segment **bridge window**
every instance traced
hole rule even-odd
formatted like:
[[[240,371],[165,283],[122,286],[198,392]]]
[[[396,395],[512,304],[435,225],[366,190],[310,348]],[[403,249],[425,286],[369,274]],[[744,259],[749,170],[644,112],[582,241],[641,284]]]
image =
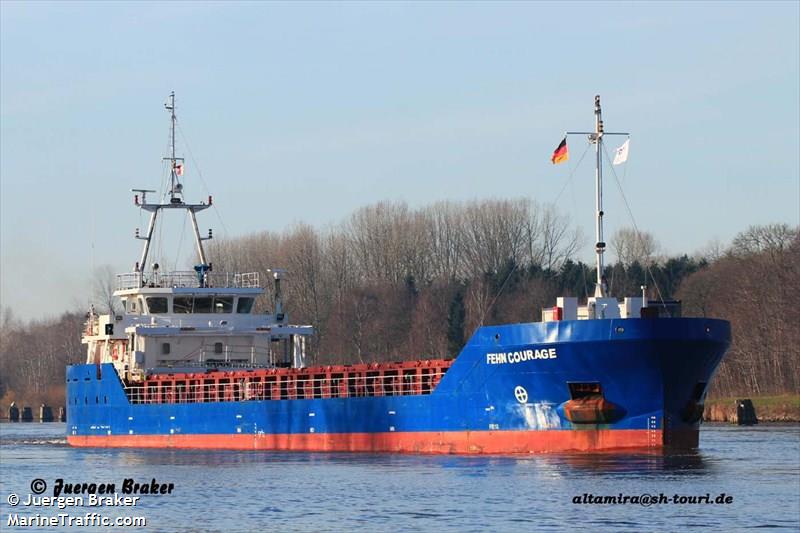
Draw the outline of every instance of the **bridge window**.
[[[209,313],[224,314],[231,313],[233,309],[233,296],[219,296],[215,297],[207,296],[198,297],[186,296],[176,296],[173,300],[173,312],[177,314],[201,313]],[[252,304],[252,298],[248,298],[250,301],[249,307],[244,311],[239,310],[238,312],[248,312]],[[148,304],[150,306],[150,312],[154,313],[150,300],[155,298],[148,298]],[[166,313],[167,298],[164,298],[164,311],[159,311]],[[240,298],[240,308],[242,303]]]
[[[212,313],[212,297],[195,297],[194,302],[193,313]]]
[[[237,305],[237,313],[248,314],[251,312],[253,305],[254,299],[249,297],[239,297]]]
[[[233,297],[225,296],[227,297],[219,297],[219,296],[214,299],[214,313],[231,313],[233,306]]]
[[[190,296],[176,296],[173,301],[173,312],[176,313],[181,314],[192,313],[192,302],[193,298]]]
[[[168,312],[168,299],[164,297],[146,297],[147,307],[150,314],[162,314]]]

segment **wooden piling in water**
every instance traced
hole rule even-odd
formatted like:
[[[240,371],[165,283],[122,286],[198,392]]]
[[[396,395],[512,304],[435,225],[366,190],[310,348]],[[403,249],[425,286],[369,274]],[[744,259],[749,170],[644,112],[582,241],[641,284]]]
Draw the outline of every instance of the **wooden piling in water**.
[[[51,407],[43,403],[40,407],[39,412],[39,420],[41,423],[48,422],[53,422],[54,419],[52,409]]]
[[[16,406],[15,402],[12,402],[9,407],[8,413],[8,417],[10,422],[19,422],[20,418],[20,409]]]
[[[758,421],[753,403],[750,399],[736,399],[737,425],[753,425],[758,424]]]
[[[31,407],[24,406],[22,409],[21,416],[21,421],[24,422],[32,422],[33,420],[33,413]]]

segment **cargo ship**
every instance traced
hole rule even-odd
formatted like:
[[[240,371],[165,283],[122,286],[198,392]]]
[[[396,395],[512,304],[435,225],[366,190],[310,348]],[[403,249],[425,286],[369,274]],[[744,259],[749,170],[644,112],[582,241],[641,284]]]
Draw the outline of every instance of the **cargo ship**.
[[[599,97],[595,99],[595,129],[588,132],[566,132],[587,136],[596,154],[596,245],[597,277],[593,297],[559,297],[553,307],[543,309],[540,322],[478,327],[456,358],[328,366],[306,366],[306,344],[315,329],[310,325],[292,324],[283,308],[280,286],[286,271],[277,268],[265,273],[216,273],[203,246],[209,235],[202,236],[195,215],[212,205],[212,197],[201,203],[186,203],[182,184],[183,162],[175,153],[176,114],[174,92],[165,106],[171,118],[171,152],[165,159],[169,169],[169,189],[158,204],[147,199],[155,190],[135,189],[135,204],[149,216],[143,247],[132,273],[118,275],[116,291],[124,310],[107,315],[89,311],[82,340],[87,347],[86,363],[67,367],[67,441],[71,446],[467,454],[521,454],[550,452],[690,448],[697,447],[704,400],[710,380],[731,341],[730,324],[724,320],[679,317],[679,303],[647,299],[646,292],[619,300],[608,295],[603,273],[602,145],[605,135],[624,135],[604,132]],[[198,262],[192,271],[163,272],[157,263],[146,267],[159,215],[170,210],[184,211],[192,224]],[[267,313],[254,313],[254,300],[267,289],[273,290],[274,307]]]

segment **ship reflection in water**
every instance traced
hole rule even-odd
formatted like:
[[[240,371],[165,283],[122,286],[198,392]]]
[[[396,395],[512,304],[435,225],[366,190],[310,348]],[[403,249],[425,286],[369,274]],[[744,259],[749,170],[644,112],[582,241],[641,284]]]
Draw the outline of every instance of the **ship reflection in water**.
[[[590,455],[586,454],[575,454],[544,457],[542,462],[555,472],[570,471],[589,474],[595,473],[610,474],[642,475],[660,472],[683,473],[695,475],[706,475],[714,463],[706,461],[701,450],[683,450],[679,452],[629,454],[617,454],[611,453]]]
[[[340,453],[270,452],[195,450],[144,450],[122,449],[112,453],[122,464],[156,467],[163,464],[220,467],[231,465],[266,465],[287,464],[312,467],[316,465],[343,465],[371,469],[422,469],[439,468],[470,476],[484,476],[493,472],[534,469],[540,473],[558,477],[563,475],[600,473],[640,475],[656,472],[683,472],[704,475],[713,467],[713,462],[705,459],[701,450],[684,450],[672,453],[605,453],[545,454],[526,456],[482,456]],[[87,460],[96,454],[88,455]]]

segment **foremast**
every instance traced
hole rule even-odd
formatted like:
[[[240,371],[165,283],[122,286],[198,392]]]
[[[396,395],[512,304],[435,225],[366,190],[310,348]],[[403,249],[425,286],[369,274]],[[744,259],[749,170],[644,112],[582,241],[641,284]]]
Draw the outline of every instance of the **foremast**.
[[[596,94],[594,111],[595,117],[595,128],[593,132],[566,132],[566,135],[588,135],[589,142],[595,145],[596,164],[595,173],[595,189],[596,195],[595,208],[595,227],[596,243],[595,247],[597,272],[594,298],[606,297],[607,289],[603,274],[604,266],[604,254],[606,246],[603,234],[603,219],[604,215],[603,206],[602,156],[603,152],[603,137],[607,135],[621,135],[628,136],[629,132],[604,132],[600,100],[600,96]]]
[[[186,211],[191,221],[199,262],[194,268],[197,274],[201,287],[205,285],[205,274],[212,269],[212,265],[208,262],[203,245],[203,241],[211,239],[213,235],[210,228],[206,237],[201,237],[195,213],[209,208],[212,204],[212,197],[208,196],[208,203],[190,204],[185,203],[183,197],[183,186],[179,179],[184,173],[184,158],[176,156],[175,139],[175,133],[177,121],[174,90],[170,95],[165,107],[170,113],[170,155],[162,159],[169,162],[170,176],[169,203],[163,204],[155,204],[147,203],[146,195],[157,191],[144,189],[132,189],[135,194],[135,204],[142,209],[151,213],[146,236],[140,236],[138,228],[136,230],[136,239],[145,240],[140,259],[135,266],[135,273],[141,273],[145,271],[150,248],[159,212],[165,209],[181,209]],[[143,275],[140,282],[143,286],[145,282]]]

